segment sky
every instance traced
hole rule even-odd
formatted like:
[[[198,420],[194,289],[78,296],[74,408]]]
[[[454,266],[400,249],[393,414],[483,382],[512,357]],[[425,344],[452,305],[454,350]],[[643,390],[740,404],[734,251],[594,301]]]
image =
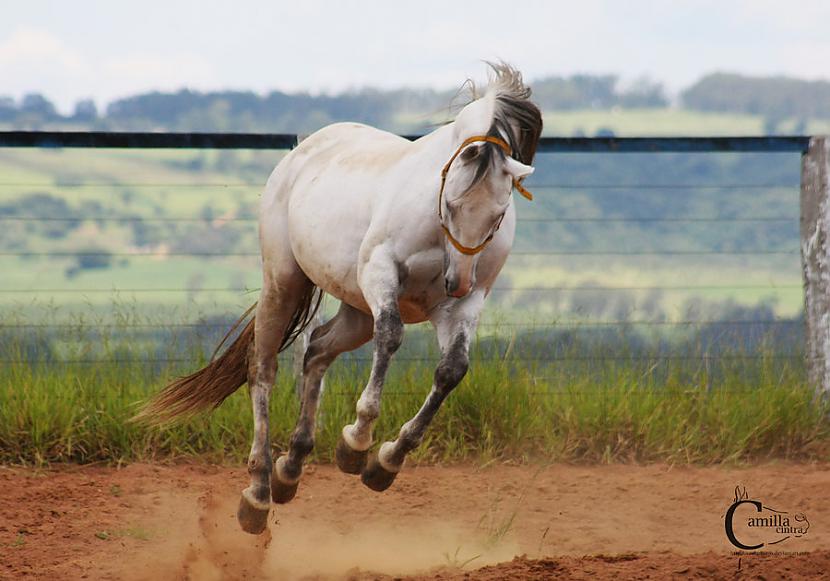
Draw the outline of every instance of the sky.
[[[136,2],[105,0],[0,0],[0,94],[18,98],[27,92],[42,92],[66,112],[80,98],[93,98],[100,107],[117,98],[144,91],[176,89],[333,92],[367,86],[390,88],[403,86],[455,88],[467,77],[484,77],[483,59],[503,59],[521,69],[528,80],[575,73],[616,74],[626,83],[645,76],[664,83],[673,94],[709,72],[723,71],[757,75],[785,75],[811,79],[830,78],[830,2],[819,0],[512,0],[440,1],[428,0],[279,1],[247,0],[143,0]]]

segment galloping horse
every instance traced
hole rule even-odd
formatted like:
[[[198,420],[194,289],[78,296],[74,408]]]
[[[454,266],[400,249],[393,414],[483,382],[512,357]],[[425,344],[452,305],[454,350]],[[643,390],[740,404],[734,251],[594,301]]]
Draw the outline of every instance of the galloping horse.
[[[324,373],[340,353],[356,349],[374,337],[374,350],[370,378],[357,403],[355,423],[344,427],[336,451],[336,462],[343,472],[361,475],[362,482],[376,492],[390,487],[409,452],[416,448],[443,401],[467,373],[469,345],[486,298],[512,247],[516,225],[512,189],[531,197],[520,183],[529,173],[542,128],[542,117],[518,71],[503,63],[490,65],[493,74],[485,92],[466,105],[452,122],[412,142],[392,134],[356,123],[338,123],[315,132],[282,159],[269,178],[262,198],[259,227],[264,280],[254,316],[225,351],[200,371],[171,383],[148,403],[139,416],[160,421],[215,407],[247,381],[253,405],[254,437],[248,462],[251,484],[242,493],[237,519],[245,531],[256,534],[265,530],[271,501],[284,504],[295,496],[305,459],[314,446],[315,419]],[[403,338],[404,324],[430,321],[436,329],[441,352],[432,388],[418,413],[402,426],[396,441],[382,443],[375,457],[369,458],[387,368]],[[269,398],[277,370],[277,356],[311,320],[323,291],[342,301],[335,317],[313,330],[304,358],[301,409],[288,452],[273,463],[269,452]]]

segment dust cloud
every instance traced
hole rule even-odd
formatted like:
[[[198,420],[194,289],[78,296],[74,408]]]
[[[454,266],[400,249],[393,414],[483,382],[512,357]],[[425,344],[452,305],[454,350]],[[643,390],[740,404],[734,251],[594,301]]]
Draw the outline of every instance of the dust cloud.
[[[156,514],[163,515],[152,526],[165,541],[154,545],[136,565],[132,579],[189,579],[201,581],[217,581],[231,579],[360,579],[364,574],[397,576],[425,572],[435,568],[470,569],[510,560],[519,553],[519,545],[509,533],[501,537],[483,527],[475,527],[447,521],[427,521],[399,523],[379,521],[376,514],[372,519],[325,525],[310,519],[280,523],[280,506],[273,506],[268,530],[258,537],[241,532],[235,517],[236,504],[229,498],[208,491],[196,503],[173,495],[156,500]]]

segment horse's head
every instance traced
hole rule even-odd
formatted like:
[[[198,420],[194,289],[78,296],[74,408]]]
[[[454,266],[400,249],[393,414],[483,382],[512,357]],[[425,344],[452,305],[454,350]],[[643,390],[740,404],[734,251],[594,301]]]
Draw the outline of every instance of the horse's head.
[[[480,254],[495,234],[511,202],[511,192],[515,186],[528,195],[519,182],[533,171],[532,162],[542,127],[542,119],[538,108],[528,100],[531,91],[522,84],[520,73],[505,65],[494,65],[495,76],[485,96],[467,105],[454,121],[453,136],[456,148],[442,170],[439,198],[439,217],[445,236],[444,278],[448,296],[459,297],[466,296],[475,285],[475,271]]]

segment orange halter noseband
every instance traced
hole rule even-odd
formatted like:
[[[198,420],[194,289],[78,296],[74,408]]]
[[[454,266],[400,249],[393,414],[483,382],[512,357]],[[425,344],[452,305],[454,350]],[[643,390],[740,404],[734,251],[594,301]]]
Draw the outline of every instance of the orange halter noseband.
[[[448,172],[452,163],[466,146],[472,143],[480,141],[492,143],[499,146],[509,158],[512,154],[512,150],[508,143],[498,137],[482,135],[466,138],[442,169],[441,174],[441,185],[439,191],[438,208],[439,222],[444,233],[455,248],[464,255],[474,255],[480,253],[492,239],[499,228],[504,215],[499,220],[494,229],[482,243],[474,247],[465,246],[453,236],[444,223],[442,211],[443,192]],[[522,179],[513,179],[513,186],[522,195],[529,200],[533,200],[533,195],[521,185]]]

